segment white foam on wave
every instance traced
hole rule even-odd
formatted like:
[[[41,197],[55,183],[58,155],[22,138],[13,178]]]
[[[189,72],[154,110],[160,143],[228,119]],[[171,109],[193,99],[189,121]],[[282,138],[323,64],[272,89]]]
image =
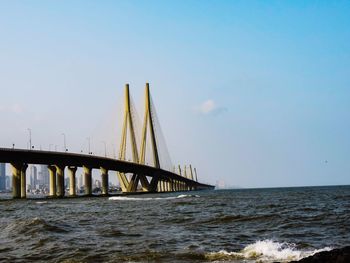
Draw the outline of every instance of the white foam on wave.
[[[249,245],[239,252],[228,252],[224,250],[217,252],[213,252],[206,254],[206,258],[210,260],[231,260],[235,259],[248,260],[262,262],[273,262],[277,261],[282,262],[287,262],[301,259],[307,257],[311,256],[319,252],[331,250],[333,248],[327,247],[321,249],[313,250],[297,250],[295,244],[285,243],[280,243],[275,241],[269,240],[262,240]]]
[[[36,204],[46,204],[48,202],[46,201],[37,201]]]
[[[200,197],[199,195],[185,195],[183,194],[178,196],[164,197],[134,197],[120,196],[110,197],[109,200],[120,201],[142,201],[159,200],[168,200],[179,199],[183,198]]]

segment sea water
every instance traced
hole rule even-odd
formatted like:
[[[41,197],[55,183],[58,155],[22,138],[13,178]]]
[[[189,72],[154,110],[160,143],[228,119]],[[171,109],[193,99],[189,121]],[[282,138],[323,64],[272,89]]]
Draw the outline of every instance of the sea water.
[[[126,196],[46,200],[20,200],[0,201],[0,261],[19,262],[208,262],[286,262],[303,258],[319,252],[350,245],[350,186],[223,190],[132,196]]]

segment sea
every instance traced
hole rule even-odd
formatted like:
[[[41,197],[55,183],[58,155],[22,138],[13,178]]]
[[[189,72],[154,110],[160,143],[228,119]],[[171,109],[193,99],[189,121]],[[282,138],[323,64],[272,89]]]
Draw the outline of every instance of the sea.
[[[350,245],[350,186],[334,186],[330,187],[313,187],[221,190],[168,193],[132,196],[126,196],[52,199],[6,200],[0,201],[0,262],[287,262],[301,259],[321,251],[326,251]]]

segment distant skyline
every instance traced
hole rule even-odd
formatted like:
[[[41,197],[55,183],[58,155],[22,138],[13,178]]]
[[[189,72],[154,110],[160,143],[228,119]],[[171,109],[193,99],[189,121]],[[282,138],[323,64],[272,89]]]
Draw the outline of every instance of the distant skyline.
[[[151,92],[165,139],[174,164],[191,164],[197,168],[200,180],[214,184],[218,181],[241,187],[266,187],[350,184],[350,2],[342,1],[136,1],[0,1],[0,147],[28,148],[28,128],[32,129],[32,141],[35,148],[52,149],[63,149],[63,132],[66,136],[68,150],[74,152],[87,151],[89,137],[95,154],[104,155],[104,140],[109,155],[118,154],[121,133],[124,84],[130,83],[131,94],[142,120],[144,87],[146,82],[150,83]]]

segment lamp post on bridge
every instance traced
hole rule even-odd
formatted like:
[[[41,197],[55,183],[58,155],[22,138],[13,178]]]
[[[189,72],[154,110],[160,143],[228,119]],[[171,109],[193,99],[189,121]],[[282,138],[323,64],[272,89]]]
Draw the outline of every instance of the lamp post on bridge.
[[[115,146],[112,142],[113,155],[114,159],[116,159]]]
[[[32,130],[29,128],[27,129],[29,133],[29,150],[33,149],[32,148]]]
[[[105,141],[102,141],[100,142],[104,144],[104,149],[105,157],[107,157],[107,145]]]
[[[92,154],[91,149],[91,138],[89,137],[87,138],[88,142],[88,154],[91,155]]]
[[[66,143],[66,137],[65,133],[60,134],[63,136],[64,142],[64,152],[68,151],[67,150]]]

